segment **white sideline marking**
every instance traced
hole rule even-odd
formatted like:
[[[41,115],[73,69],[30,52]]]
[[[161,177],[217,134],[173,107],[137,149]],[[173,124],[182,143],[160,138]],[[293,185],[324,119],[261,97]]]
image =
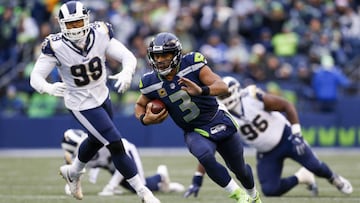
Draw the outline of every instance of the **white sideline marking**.
[[[60,149],[0,149],[0,157],[62,157],[64,152]],[[138,148],[139,152],[141,156],[181,156],[186,155],[193,156],[188,152],[187,148],[182,148]],[[317,153],[323,155],[333,155],[341,153],[342,154],[359,154],[360,148],[327,148],[313,147],[312,149]],[[251,156],[255,155],[255,149],[246,147],[244,149],[244,154],[247,156]]]
[[[16,195],[4,195],[0,194],[0,198],[13,199],[21,200],[22,199],[28,199],[26,200],[33,199],[47,199],[45,200],[52,199],[65,199],[69,198],[69,196],[59,195],[20,195],[22,196]]]

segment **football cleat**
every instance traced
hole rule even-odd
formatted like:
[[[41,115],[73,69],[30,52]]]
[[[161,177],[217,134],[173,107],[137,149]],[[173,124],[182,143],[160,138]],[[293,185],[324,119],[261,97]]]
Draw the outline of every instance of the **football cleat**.
[[[229,195],[229,198],[234,199],[238,202],[236,203],[251,203],[252,201],[252,200],[249,195],[244,192],[241,188],[238,188]]]
[[[316,195],[317,197],[319,192],[318,191],[318,187],[316,183],[312,184],[307,186],[307,191],[308,189],[311,193],[311,195],[315,197]]]
[[[65,184],[64,190],[66,195],[72,196],[71,195],[71,193],[70,188],[68,184]]]
[[[295,175],[297,178],[299,183],[301,184],[305,184],[309,186],[315,184],[316,184],[315,179],[315,177],[313,173],[308,170],[304,167],[300,168],[295,174]]]
[[[79,200],[82,200],[83,198],[82,190],[80,180],[81,176],[84,172],[84,170],[81,172],[76,176],[70,176],[70,174],[69,170],[71,166],[72,165],[64,165],[60,167],[60,171],[59,172],[60,174],[64,179],[69,187],[70,192],[72,196]]]
[[[156,198],[153,194],[147,187],[145,187],[141,188],[138,192],[137,190],[137,195],[141,198],[142,202],[143,203],[161,203],[159,199]]]
[[[256,192],[256,194],[255,198],[250,198],[250,201],[248,202],[253,203],[262,203],[262,201],[261,201],[259,192]]]
[[[299,183],[301,184],[305,184],[307,185],[307,189],[310,191],[312,196],[318,196],[318,188],[316,183],[314,174],[308,170],[304,167],[301,167],[295,174],[295,175],[297,178]]]
[[[346,179],[338,175],[336,173],[330,182],[340,191],[345,194],[351,194],[353,192],[353,188],[350,182]]]
[[[106,185],[101,192],[98,193],[99,196],[108,196],[121,195],[123,192],[120,190],[115,188],[108,185]]]
[[[169,187],[169,192],[172,192],[181,193],[185,191],[185,189],[184,185],[181,184],[176,182],[170,182]]]
[[[162,192],[169,192],[170,190],[170,179],[167,167],[166,165],[159,165],[157,169],[157,175],[158,173],[161,177],[161,182],[159,184],[159,190]]]

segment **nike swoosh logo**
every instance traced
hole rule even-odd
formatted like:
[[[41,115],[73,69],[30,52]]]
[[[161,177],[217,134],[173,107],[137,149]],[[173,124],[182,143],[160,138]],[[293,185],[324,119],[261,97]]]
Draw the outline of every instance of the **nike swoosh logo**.
[[[72,182],[74,181],[70,178],[69,170],[67,170],[67,175],[69,182],[73,183]]]

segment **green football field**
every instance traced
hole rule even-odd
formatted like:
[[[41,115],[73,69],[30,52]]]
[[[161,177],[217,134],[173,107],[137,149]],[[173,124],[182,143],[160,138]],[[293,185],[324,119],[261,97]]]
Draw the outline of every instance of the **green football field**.
[[[28,152],[14,156],[0,155],[0,203],[65,203],[76,202],[97,203],[101,202],[112,203],[129,203],[140,202],[139,198],[135,195],[126,191],[121,195],[109,197],[99,197],[97,194],[107,182],[111,176],[107,172],[101,171],[97,184],[90,183],[86,174],[82,181],[84,195],[84,199],[80,201],[64,194],[64,181],[58,174],[58,168],[63,162],[62,156],[47,156],[46,151],[40,156],[29,156]],[[281,197],[262,197],[263,203],[325,203],[334,202],[339,203],[360,202],[360,150],[343,151],[329,150],[316,151],[321,160],[325,161],[332,169],[350,180],[354,188],[354,193],[349,196],[344,195],[339,192],[324,179],[317,178],[319,189],[319,197],[312,197],[304,185],[300,185]],[[166,149],[156,153],[150,153],[139,150],[142,157],[145,175],[151,175],[155,173],[158,165],[165,163],[168,167],[170,175],[172,181],[182,183],[187,187],[190,183],[196,164],[194,159],[188,152],[176,154],[168,153]],[[236,202],[226,197],[227,193],[217,186],[207,177],[206,177],[198,198],[191,197],[187,199],[183,198],[182,194],[174,193],[162,194],[164,193],[156,193],[156,196],[164,203],[215,203]],[[285,163],[284,175],[288,175],[293,173],[300,167],[294,162],[288,159]],[[246,153],[246,159],[253,167],[255,174],[255,161],[253,153]]]

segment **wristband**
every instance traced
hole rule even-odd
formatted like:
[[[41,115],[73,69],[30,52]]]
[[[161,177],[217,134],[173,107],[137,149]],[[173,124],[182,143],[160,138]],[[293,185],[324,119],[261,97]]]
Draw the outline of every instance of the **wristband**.
[[[210,95],[210,88],[207,86],[202,86],[201,89],[202,90],[201,95],[206,96]]]
[[[193,176],[192,183],[192,185],[195,185],[200,187],[201,185],[202,187],[203,177],[204,176]]]
[[[296,123],[297,124],[292,124],[291,126],[291,130],[293,134],[301,133],[301,128],[300,124]]]
[[[203,176],[203,173],[196,171],[194,174],[194,176]]]
[[[139,119],[144,126],[148,125],[144,123],[144,120],[145,114],[141,114],[143,115],[140,115]]]

